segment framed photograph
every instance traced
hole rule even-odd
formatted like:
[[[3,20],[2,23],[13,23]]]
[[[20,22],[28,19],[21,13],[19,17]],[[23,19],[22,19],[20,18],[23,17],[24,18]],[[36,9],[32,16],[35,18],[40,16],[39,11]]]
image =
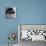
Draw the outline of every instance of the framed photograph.
[[[12,19],[16,18],[16,7],[6,7],[5,10],[5,18],[11,19],[14,18]]]

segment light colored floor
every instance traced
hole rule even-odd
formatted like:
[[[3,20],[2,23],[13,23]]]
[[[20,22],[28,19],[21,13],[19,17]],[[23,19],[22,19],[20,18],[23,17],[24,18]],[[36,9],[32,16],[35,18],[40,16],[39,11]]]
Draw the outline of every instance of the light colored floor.
[[[0,46],[8,46],[8,44],[0,44]],[[18,44],[14,44],[16,45],[9,45],[12,46],[18,46]]]
[[[32,42],[31,40],[25,41],[27,40],[21,40],[19,44],[20,45],[16,44],[13,46],[46,46],[46,42],[44,41],[38,41]],[[0,46],[8,46],[8,44],[0,44]],[[10,46],[11,46],[11,45],[10,44]]]
[[[27,40],[21,40],[20,45],[21,46],[46,46],[46,42],[44,41],[36,41],[32,42],[31,40],[25,41]]]

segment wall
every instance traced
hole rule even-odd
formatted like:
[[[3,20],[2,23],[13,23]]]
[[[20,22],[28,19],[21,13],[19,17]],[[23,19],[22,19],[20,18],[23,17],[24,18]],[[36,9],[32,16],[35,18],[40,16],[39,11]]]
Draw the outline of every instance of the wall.
[[[16,32],[17,33],[18,32],[17,27],[18,24],[46,24],[46,0],[0,0],[0,44],[4,44],[9,42],[8,41],[7,37],[10,31],[11,32]],[[17,9],[17,18],[15,19],[5,19],[4,10],[5,12],[5,7],[7,7],[8,6],[15,6]],[[17,40],[16,41],[17,43]]]

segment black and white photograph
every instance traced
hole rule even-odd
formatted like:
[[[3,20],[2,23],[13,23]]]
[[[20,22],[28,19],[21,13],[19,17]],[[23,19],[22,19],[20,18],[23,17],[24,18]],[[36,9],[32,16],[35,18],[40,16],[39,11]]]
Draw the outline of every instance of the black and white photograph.
[[[17,18],[16,17],[16,7],[6,7],[5,12],[5,18],[8,19],[6,18],[11,19]]]

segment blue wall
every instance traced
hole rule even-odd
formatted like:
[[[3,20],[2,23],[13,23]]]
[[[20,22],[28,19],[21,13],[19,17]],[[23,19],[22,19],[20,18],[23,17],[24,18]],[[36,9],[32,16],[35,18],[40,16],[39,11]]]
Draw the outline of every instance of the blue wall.
[[[7,39],[9,32],[16,32],[17,33],[18,32],[17,27],[18,24],[46,24],[46,0],[0,0],[0,45],[2,43],[6,44],[4,43],[8,43],[8,39]],[[17,9],[17,18],[15,19],[5,19],[5,17],[4,10],[5,12],[5,7],[7,7],[8,6],[13,6],[14,8],[14,5]],[[17,40],[16,41],[17,43]]]

